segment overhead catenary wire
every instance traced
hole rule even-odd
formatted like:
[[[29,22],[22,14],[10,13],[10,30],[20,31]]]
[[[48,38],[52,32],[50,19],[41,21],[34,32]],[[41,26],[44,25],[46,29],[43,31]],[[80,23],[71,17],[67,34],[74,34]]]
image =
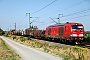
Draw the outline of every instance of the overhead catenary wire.
[[[34,14],[44,9],[52,4],[58,0],[55,0],[53,1],[47,5],[40,9],[30,14]],[[66,8],[65,10],[69,8],[82,3],[88,0],[84,0],[82,1],[81,1],[77,3]]]
[[[26,16],[25,16],[18,22],[17,23],[17,27],[15,27],[20,29],[22,25],[21,23],[25,20]]]
[[[62,16],[62,17],[66,17],[74,15],[82,14],[85,13],[90,12],[90,9],[87,9],[77,12],[70,14]],[[66,10],[70,8],[80,4],[85,2],[86,1],[88,0],[84,0],[82,1],[81,1],[68,7],[63,10]],[[85,17],[89,15],[82,15],[84,16],[74,17],[76,18]],[[41,25],[45,25],[47,23],[43,24],[45,23],[41,24],[38,25],[40,26]],[[72,19],[74,19],[73,17]]]
[[[86,9],[81,11],[80,11],[70,14],[62,16],[62,17],[66,17],[78,14],[82,14],[85,13],[85,14],[89,12],[90,12],[90,9]],[[90,16],[90,14],[86,14],[88,15],[77,16],[79,17],[75,17],[68,19],[64,19],[67,20],[74,19],[83,17]],[[39,26],[44,25],[48,23],[50,23],[51,22],[47,22],[47,23],[39,24]]]
[[[85,13],[90,12],[90,9],[86,9],[84,10],[73,13],[66,15],[62,16],[64,17],[68,17],[69,16],[81,14]]]
[[[85,2],[85,1],[89,1],[88,0],[85,0],[81,1],[77,3],[67,7],[68,8],[63,9],[63,11],[75,6]]]
[[[30,14],[34,14],[37,13],[42,10],[49,6],[58,0],[54,0],[54,1],[42,8]],[[85,2],[86,1],[88,0],[84,0],[82,1],[81,1],[68,7],[64,9],[66,10],[77,5]],[[67,14],[69,15],[65,15],[62,17],[67,17],[72,15],[84,13],[82,12],[75,12],[77,13]],[[23,18],[22,22],[24,20]],[[84,12],[86,12],[85,10]],[[89,11],[89,10],[88,9],[88,11]]]
[[[83,17],[90,16],[90,14],[86,15],[84,15],[72,18],[68,19],[64,19],[67,20],[75,19]],[[47,23],[38,24],[38,26],[44,25],[49,23],[51,22],[45,22]]]
[[[63,16],[64,17],[72,16],[72,15],[85,13],[90,12],[90,9],[87,9],[77,12],[67,15]],[[64,19],[67,20],[74,19],[83,17],[90,16],[90,14],[86,15],[84,15],[76,17],[75,17],[68,19]],[[40,24],[38,26],[44,25],[49,23],[51,22],[48,22]]]
[[[53,1],[44,7],[30,14],[34,14],[44,9],[52,4],[58,0],[55,0]],[[20,23],[24,20],[26,16],[19,22]]]
[[[68,19],[64,19],[66,20],[75,19],[83,17],[90,16],[90,14],[86,15],[84,15],[76,17],[75,17]]]
[[[58,0],[54,0],[54,1],[50,3],[42,8],[30,14],[34,14],[44,9],[52,4]]]
[[[42,8],[30,14],[34,14],[44,9],[52,4],[58,0],[54,0],[54,1],[50,3]],[[81,1],[68,7],[63,10],[66,10],[72,7],[82,3],[86,1],[87,1],[89,0],[85,0]]]
[[[25,20],[26,16],[25,16],[17,23],[19,24],[23,21]]]
[[[68,14],[68,15],[65,15],[63,17],[69,17],[69,16],[73,16],[73,15],[80,15],[81,14],[84,14],[80,16],[74,17],[73,18],[65,19],[65,20],[77,19],[77,18],[86,17],[86,16],[90,16],[90,14],[88,14],[88,12],[90,12],[90,9],[85,9],[86,10],[79,11],[74,13],[76,13]],[[87,13],[87,14],[86,14]]]
[[[39,26],[40,26],[52,23],[52,22],[55,23],[55,22],[52,21],[51,23],[51,21],[46,21],[48,22],[43,22],[43,23],[36,25]]]

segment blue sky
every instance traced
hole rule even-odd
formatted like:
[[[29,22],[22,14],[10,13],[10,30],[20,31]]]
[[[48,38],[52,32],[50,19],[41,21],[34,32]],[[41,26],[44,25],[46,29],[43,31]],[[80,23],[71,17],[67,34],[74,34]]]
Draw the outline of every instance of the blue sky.
[[[60,21],[61,23],[70,22],[79,22],[83,24],[85,29],[85,30],[89,30],[90,32],[90,19],[89,21],[90,17],[90,0],[0,0],[0,27],[4,30],[14,29],[14,23],[16,23],[17,29],[23,29],[23,30],[29,27],[29,25],[28,14],[26,17],[26,13],[30,13],[30,16],[34,18],[30,18],[30,21],[33,22],[32,25],[37,26],[38,26],[39,29],[44,29],[47,27],[45,26],[51,25],[56,23],[52,21],[49,17],[53,18],[56,22],[57,21],[59,20],[55,18],[58,18],[58,14],[62,14],[63,14],[63,18],[62,15],[60,15]]]

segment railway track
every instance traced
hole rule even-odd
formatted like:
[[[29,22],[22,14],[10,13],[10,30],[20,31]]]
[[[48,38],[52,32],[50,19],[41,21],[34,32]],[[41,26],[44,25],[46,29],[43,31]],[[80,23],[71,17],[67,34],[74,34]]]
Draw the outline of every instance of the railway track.
[[[90,51],[90,45],[88,44],[77,44],[77,46],[79,46],[83,48],[88,48]]]
[[[90,45],[88,44],[83,43],[79,44],[76,44],[71,42],[67,44],[68,43],[62,42],[64,43],[57,41],[53,40],[49,41],[51,40],[45,40],[44,38],[44,40],[32,38],[34,40],[40,40],[42,42],[47,42],[51,44],[55,44],[62,47],[66,46],[71,47],[75,46],[79,46],[83,48],[88,48],[90,51]]]

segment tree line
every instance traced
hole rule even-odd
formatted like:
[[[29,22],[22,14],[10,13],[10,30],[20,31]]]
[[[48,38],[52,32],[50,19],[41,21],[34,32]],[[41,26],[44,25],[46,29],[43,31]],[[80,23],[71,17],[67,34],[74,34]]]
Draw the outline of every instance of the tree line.
[[[0,35],[1,35],[5,34],[5,30],[4,32],[0,27]]]
[[[90,43],[90,31],[86,31],[84,35],[85,39],[85,42]]]

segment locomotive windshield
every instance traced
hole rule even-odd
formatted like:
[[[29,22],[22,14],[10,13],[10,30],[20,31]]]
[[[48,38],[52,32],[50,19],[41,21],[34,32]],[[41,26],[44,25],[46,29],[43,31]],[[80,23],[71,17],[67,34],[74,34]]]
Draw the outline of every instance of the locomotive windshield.
[[[83,28],[83,26],[73,25],[72,28],[72,30],[82,30]]]

